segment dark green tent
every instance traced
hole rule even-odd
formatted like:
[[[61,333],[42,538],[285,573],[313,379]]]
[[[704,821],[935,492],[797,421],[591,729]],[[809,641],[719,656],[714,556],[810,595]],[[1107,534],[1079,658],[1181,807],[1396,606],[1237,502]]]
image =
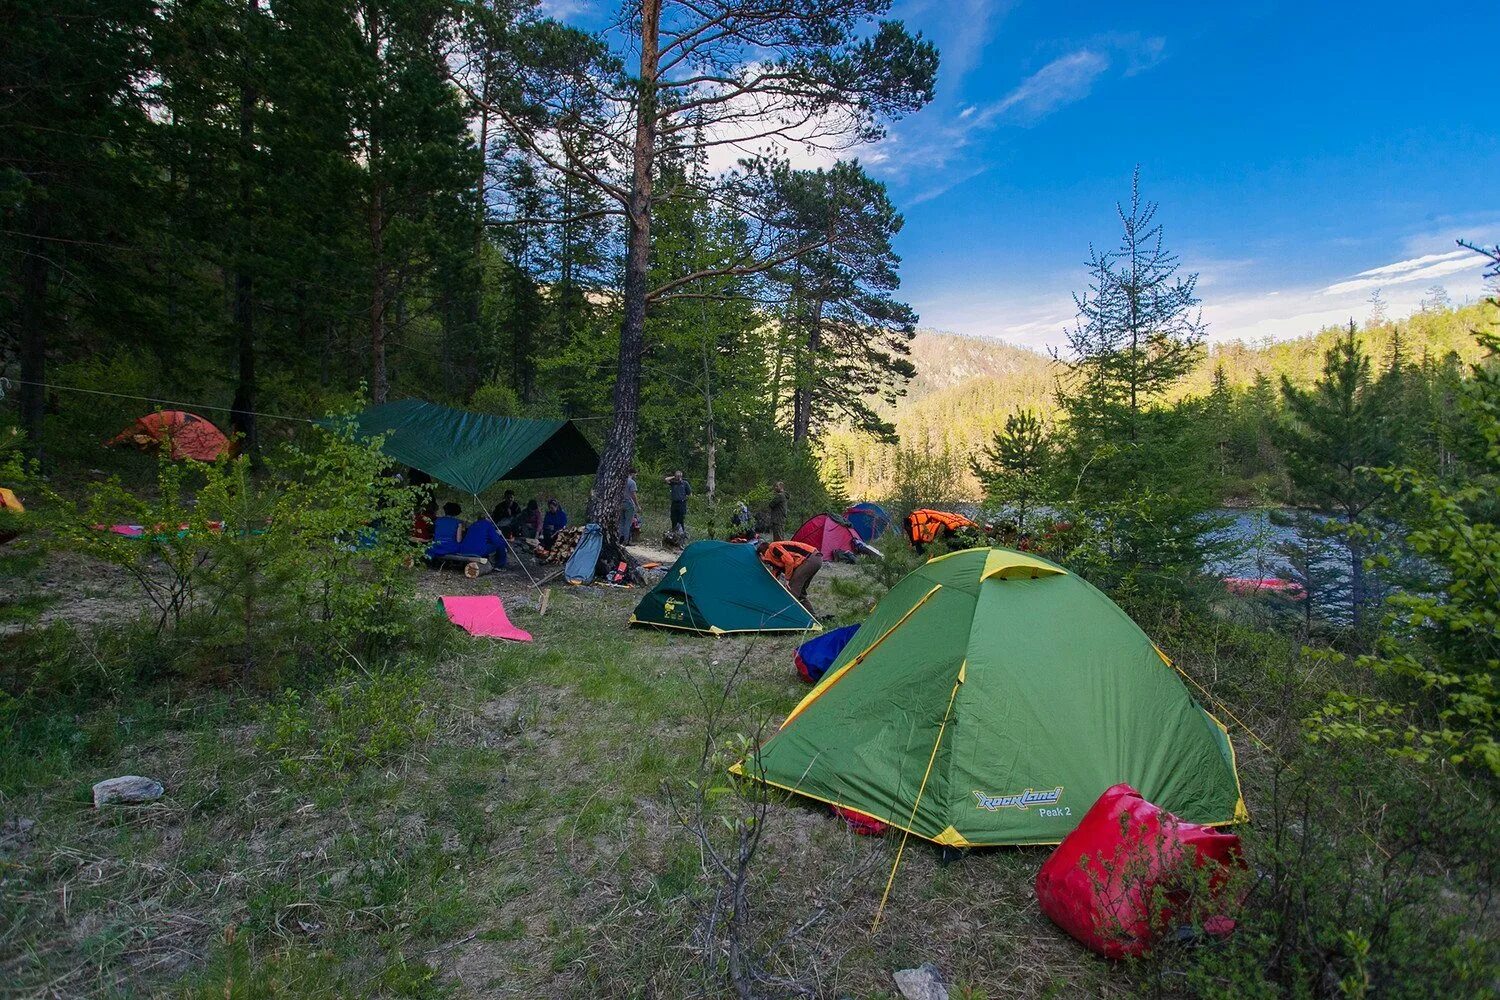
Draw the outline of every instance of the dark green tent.
[[[353,417],[358,435],[369,437],[384,435],[383,452],[398,462],[420,470],[442,482],[477,495],[499,480],[541,478],[594,474],[600,457],[572,421],[508,418],[479,414],[410,398],[371,407]],[[322,421],[326,426],[338,423],[335,419]]]
[[[771,576],[750,544],[705,540],[688,545],[663,578],[639,603],[632,615],[630,623],[714,634],[763,631],[805,631],[820,628],[813,616]]]

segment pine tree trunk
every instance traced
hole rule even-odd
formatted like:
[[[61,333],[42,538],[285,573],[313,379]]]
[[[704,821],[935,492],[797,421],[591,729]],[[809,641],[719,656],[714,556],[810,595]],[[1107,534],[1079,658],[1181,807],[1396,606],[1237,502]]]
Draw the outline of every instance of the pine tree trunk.
[[[488,216],[487,197],[488,142],[490,123],[489,103],[490,97],[490,67],[486,58],[481,83],[478,138],[479,168],[476,184],[477,199],[472,269],[472,283],[465,300],[466,309],[467,349],[462,352],[462,387],[464,400],[470,398],[477,389],[480,381],[478,367],[479,352],[476,348],[482,313],[482,291],[484,279],[484,259],[485,229]]]
[[[798,373],[798,386],[794,395],[793,439],[799,443],[807,440],[810,436],[818,358],[821,347],[821,319],[824,308],[824,300],[820,297],[816,303],[806,342],[806,351],[803,363],[803,371]]]
[[[49,317],[47,307],[49,268],[47,237],[51,222],[51,209],[34,201],[29,210],[30,247],[22,258],[18,319],[20,330],[20,368],[22,383],[19,393],[21,420],[32,456],[41,464],[45,458],[42,438],[45,402],[46,363]]]
[[[711,510],[715,501],[717,482],[716,458],[717,448],[713,402],[709,346],[705,342],[703,346],[704,382],[704,391],[706,411],[706,423],[705,427],[706,447],[705,495]]]
[[[374,95],[371,99],[370,118],[368,125],[368,165],[371,187],[368,222],[372,259],[370,319],[370,400],[377,405],[386,402],[388,391],[386,348],[387,275],[384,254],[385,207],[381,165],[380,98]],[[366,5],[367,34],[372,56],[379,63],[381,59],[379,9],[375,3]]]
[[[242,448],[255,460],[259,453],[258,431],[254,412],[256,391],[253,291],[253,279],[250,262],[253,246],[253,203],[254,111],[258,96],[252,80],[250,24],[260,13],[259,0],[251,0],[248,9],[247,29],[243,34],[242,43],[246,48],[239,97],[238,193],[238,229],[235,251],[234,275],[233,320],[237,341],[238,373],[230,420],[232,428],[242,436]]]
[[[378,405],[386,401],[388,390],[385,333],[386,296],[387,292],[384,255],[383,191],[377,181],[371,193],[369,228],[373,262],[372,271],[370,318],[371,374],[370,394],[372,402]]]
[[[629,230],[623,287],[623,311],[617,372],[613,395],[613,419],[587,509],[587,519],[602,526],[608,540],[615,541],[625,477],[633,457],[636,442],[650,249],[651,204],[656,133],[656,83],[661,0],[643,0],[641,7],[641,68],[633,153],[632,181],[627,212]]]

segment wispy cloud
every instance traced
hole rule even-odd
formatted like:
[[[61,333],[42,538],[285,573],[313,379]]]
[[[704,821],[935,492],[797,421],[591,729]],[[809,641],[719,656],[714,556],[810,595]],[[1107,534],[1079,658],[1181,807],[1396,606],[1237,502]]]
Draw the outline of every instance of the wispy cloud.
[[[1062,109],[1086,99],[1107,75],[1128,76],[1152,67],[1164,57],[1165,39],[1132,34],[1101,36],[1074,47],[1026,75],[1000,97],[981,104],[969,99],[942,101],[900,125],[878,146],[885,155],[882,174],[898,181],[919,181],[935,172],[952,170],[962,165],[969,150],[999,128],[1029,128]],[[918,194],[926,201],[955,185],[944,178]],[[993,167],[995,160],[992,149],[985,165]],[[946,72],[948,55],[944,50]]]
[[[1320,290],[1322,296],[1332,296],[1416,282],[1430,282],[1449,276],[1474,270],[1474,255],[1465,249],[1446,253],[1425,255],[1392,263],[1360,272],[1351,278],[1330,285]]]
[[[1428,242],[1415,256],[1372,267],[1331,283],[1267,287],[1259,275],[1270,261],[1247,258],[1214,258],[1185,253],[1187,267],[1202,270],[1203,313],[1211,341],[1243,340],[1251,342],[1295,338],[1329,326],[1365,321],[1370,312],[1369,292],[1380,286],[1388,315],[1400,318],[1416,312],[1431,285],[1442,284],[1455,302],[1475,301],[1485,293],[1481,260],[1469,251],[1445,250]],[[924,325],[971,335],[993,337],[1038,350],[1061,346],[1076,311],[1069,290],[1081,287],[1086,277],[1076,272],[1060,272],[1025,289],[955,284],[927,301],[916,301]]]
[[[987,166],[982,166],[964,171],[950,172],[932,186],[904,199],[904,204],[908,206],[915,206],[939,197],[951,189],[985,173],[991,168]]]
[[[1027,78],[1000,100],[979,113],[974,120],[979,126],[995,121],[1023,124],[1031,124],[1058,109],[1087,97],[1096,81],[1110,66],[1110,58],[1103,53],[1087,49],[1080,49],[1054,60]]]
[[[1481,262],[1469,251],[1457,250],[1427,253],[1362,270],[1346,278],[1321,286],[1288,287],[1209,299],[1204,304],[1204,316],[1210,323],[1210,337],[1215,340],[1242,339],[1246,340],[1279,339],[1300,336],[1327,326],[1365,320],[1371,311],[1370,294],[1378,288],[1389,316],[1400,317],[1416,312],[1430,287],[1442,283],[1452,298],[1460,302],[1476,299],[1484,293]],[[1433,250],[1430,243],[1422,249]]]

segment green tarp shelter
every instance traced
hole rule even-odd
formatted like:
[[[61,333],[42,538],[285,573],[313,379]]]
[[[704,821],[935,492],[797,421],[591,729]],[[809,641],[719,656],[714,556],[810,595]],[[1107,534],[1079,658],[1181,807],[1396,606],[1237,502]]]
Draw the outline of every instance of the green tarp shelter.
[[[1190,822],[1218,826],[1248,819],[1226,729],[1193,700],[1175,668],[1134,622],[1100,591],[1053,563],[1007,549],[978,549],[943,555],[910,574],[886,595],[820,681],[757,754],[735,766],[735,772],[829,804],[856,810],[945,846],[1057,844],[1072,830],[1101,793],[1126,781],[1150,801]]]
[[[805,631],[820,628],[818,622],[767,570],[751,544],[704,540],[688,544],[660,582],[638,603],[629,623],[713,634],[771,631]]]
[[[383,452],[394,460],[425,472],[442,482],[477,495],[502,479],[528,479],[592,474],[597,470],[599,455],[572,421],[507,418],[474,413],[415,399],[407,399],[374,406],[354,416],[357,434],[369,437],[384,435]],[[338,421],[324,420],[326,426]]]

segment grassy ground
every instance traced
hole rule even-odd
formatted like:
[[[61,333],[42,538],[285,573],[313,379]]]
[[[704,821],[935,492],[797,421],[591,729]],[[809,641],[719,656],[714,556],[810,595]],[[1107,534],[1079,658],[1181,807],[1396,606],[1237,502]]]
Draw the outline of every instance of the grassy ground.
[[[0,995],[11,996],[343,996],[688,997],[729,995],[717,961],[705,961],[703,927],[717,876],[673,811],[702,755],[707,709],[732,671],[744,670],[727,703],[727,731],[751,734],[779,720],[806,692],[790,666],[795,637],[701,637],[625,628],[639,590],[554,588],[547,615],[515,572],[474,580],[415,572],[412,584],[429,594],[500,591],[515,621],[537,637],[529,646],[452,636],[437,663],[371,677],[358,669],[294,700],[161,691],[121,696],[84,714],[39,719],[0,759]],[[933,961],[962,998],[1131,995],[1142,982],[1078,949],[1039,913],[1030,885],[1048,848],[977,851],[947,866],[926,842],[909,843],[880,932],[869,931],[898,841],[857,837],[819,807],[786,799],[771,806],[751,888],[751,936],[768,976],[796,982],[817,997],[891,997],[893,970]],[[1202,682],[1233,701],[1246,724],[1270,732],[1278,709],[1221,667],[1259,652],[1173,647],[1169,621],[1156,636]],[[149,806],[93,810],[91,783],[125,773],[151,775],[166,784],[167,797]],[[815,583],[812,601],[838,624],[857,616],[869,593],[862,579],[838,567]],[[1268,762],[1244,732],[1234,732],[1251,811],[1263,796]]]
[[[696,950],[709,878],[699,849],[673,816],[664,786],[681,787],[702,751],[704,704],[742,657],[746,674],[730,699],[731,727],[747,733],[783,715],[806,690],[789,667],[795,638],[702,638],[623,627],[639,591],[555,589],[545,618],[515,578],[500,578],[514,619],[537,636],[530,646],[458,639],[453,652],[398,693],[422,706],[409,746],[333,771],[324,758],[344,760],[335,723],[301,743],[277,737],[279,705],[206,693],[167,701],[165,692],[125,699],[78,718],[57,719],[5,754],[5,832],[0,834],[0,993],[7,995],[401,996],[650,997],[717,995],[723,990]],[[754,882],[754,934],[770,951],[769,971],[810,984],[819,995],[877,997],[892,989],[890,971],[934,960],[958,983],[984,984],[992,996],[1108,993],[1107,971],[1061,938],[1039,914],[1029,890],[1042,850],[986,851],[945,867],[925,844],[907,850],[884,926],[874,938],[867,932],[896,847],[893,839],[859,838],[819,808],[786,801],[772,806]],[[95,811],[88,796],[92,782],[125,772],[156,776],[169,790],[158,804]],[[415,579],[431,592],[492,591],[496,577],[471,582],[450,574]],[[848,607],[824,579],[813,593],[824,607]]]

